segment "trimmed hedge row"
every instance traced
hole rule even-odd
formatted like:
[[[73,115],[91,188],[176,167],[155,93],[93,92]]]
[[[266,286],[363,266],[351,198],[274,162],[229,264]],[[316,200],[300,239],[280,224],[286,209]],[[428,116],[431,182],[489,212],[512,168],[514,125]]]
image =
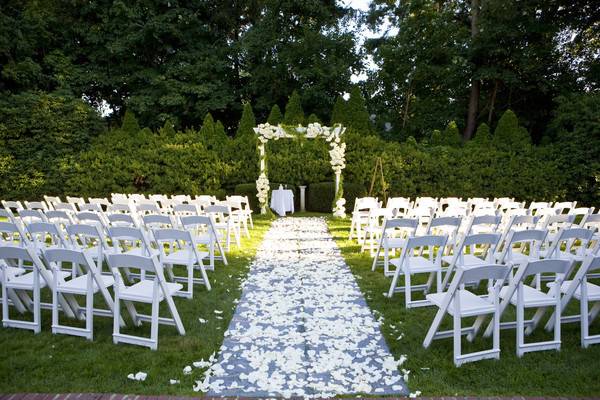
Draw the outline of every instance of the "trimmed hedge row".
[[[332,209],[332,204],[335,194],[335,186],[334,182],[324,182],[320,183],[311,184],[308,186],[307,203],[307,211],[322,212],[329,213]],[[362,197],[366,195],[366,190],[363,185],[354,183],[344,183],[343,187],[344,193],[344,197],[347,203],[345,207],[347,212],[353,210],[355,199],[358,197]]]

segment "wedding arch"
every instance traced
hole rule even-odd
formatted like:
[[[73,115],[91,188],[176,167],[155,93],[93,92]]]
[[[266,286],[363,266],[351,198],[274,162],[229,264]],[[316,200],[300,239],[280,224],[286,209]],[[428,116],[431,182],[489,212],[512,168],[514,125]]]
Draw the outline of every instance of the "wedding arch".
[[[345,200],[343,197],[343,188],[342,171],[345,167],[345,155],[346,145],[342,138],[346,128],[339,124],[332,127],[323,126],[318,123],[311,123],[305,127],[300,125],[295,127],[278,125],[273,125],[267,123],[260,124],[253,129],[258,136],[257,146],[260,160],[260,173],[256,182],[257,192],[257,196],[261,209],[261,214],[265,214],[269,206],[269,194],[270,188],[267,173],[267,168],[266,145],[269,140],[290,139],[294,139],[302,135],[308,139],[321,138],[326,140],[330,146],[330,163],[335,175],[335,194],[333,204],[333,215],[337,217],[345,217]]]

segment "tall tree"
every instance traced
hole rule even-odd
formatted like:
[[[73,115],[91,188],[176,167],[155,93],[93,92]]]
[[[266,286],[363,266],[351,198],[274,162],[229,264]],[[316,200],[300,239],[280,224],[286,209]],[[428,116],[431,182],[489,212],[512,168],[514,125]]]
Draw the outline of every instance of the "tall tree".
[[[469,102],[468,107],[466,127],[463,134],[463,139],[468,141],[472,137],[476,127],[477,119],[479,108],[480,86],[480,82],[478,77],[474,76],[471,79],[471,85]],[[479,33],[479,19],[480,7],[479,0],[471,0],[471,36],[472,40],[476,39]]]

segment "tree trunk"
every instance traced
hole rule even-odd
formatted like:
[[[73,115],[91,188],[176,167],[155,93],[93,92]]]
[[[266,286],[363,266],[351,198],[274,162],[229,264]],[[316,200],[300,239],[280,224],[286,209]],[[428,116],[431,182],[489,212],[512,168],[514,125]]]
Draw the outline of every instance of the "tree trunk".
[[[491,99],[491,102],[488,115],[488,125],[491,126],[491,125],[495,103],[499,83],[498,79],[496,79]]]
[[[463,136],[464,141],[471,139],[475,130],[479,104],[480,90],[480,83],[478,79],[472,78],[468,112],[466,127]],[[471,0],[471,36],[473,40],[479,33],[478,23],[479,15],[479,0]]]

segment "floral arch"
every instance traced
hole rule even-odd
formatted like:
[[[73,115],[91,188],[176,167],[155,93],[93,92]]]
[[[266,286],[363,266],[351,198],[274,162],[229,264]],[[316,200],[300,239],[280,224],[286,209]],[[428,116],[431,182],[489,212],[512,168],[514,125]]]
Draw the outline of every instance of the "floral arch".
[[[323,126],[318,123],[311,123],[304,127],[300,125],[296,127],[285,127],[281,125],[271,125],[267,123],[261,124],[253,129],[258,136],[258,149],[260,161],[260,173],[256,182],[257,194],[261,209],[261,214],[266,214],[269,206],[269,194],[270,188],[267,174],[266,151],[265,145],[271,140],[277,140],[285,138],[293,139],[301,135],[307,138],[323,138],[330,144],[330,163],[335,175],[335,194],[332,207],[334,216],[339,217],[345,217],[345,200],[343,197],[343,190],[342,171],[345,167],[345,155],[346,145],[342,138],[346,128],[339,124],[332,127]]]

